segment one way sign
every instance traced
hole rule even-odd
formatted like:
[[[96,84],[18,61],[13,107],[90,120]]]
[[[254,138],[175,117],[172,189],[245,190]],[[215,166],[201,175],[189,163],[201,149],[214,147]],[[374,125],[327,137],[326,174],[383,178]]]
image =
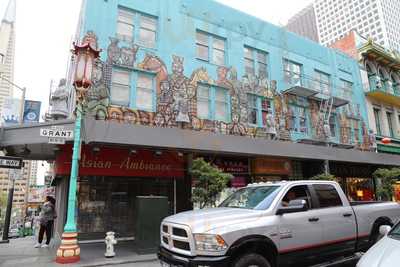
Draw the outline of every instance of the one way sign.
[[[21,169],[23,164],[22,159],[22,158],[13,157],[1,156],[0,157],[0,168],[17,169]]]

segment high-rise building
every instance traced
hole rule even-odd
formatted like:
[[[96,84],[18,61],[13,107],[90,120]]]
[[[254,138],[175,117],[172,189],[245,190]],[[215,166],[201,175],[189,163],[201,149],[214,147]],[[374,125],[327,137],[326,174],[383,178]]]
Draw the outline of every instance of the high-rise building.
[[[371,38],[375,43],[390,49],[400,51],[400,18],[400,0],[314,0],[313,4],[314,16],[314,20],[317,26],[319,42],[324,45],[329,46],[336,41],[342,38],[351,30],[355,30],[361,35],[367,38]],[[304,36],[308,37],[308,32],[304,33],[298,29],[309,28],[308,17],[313,13],[302,11],[289,20],[288,29]],[[289,25],[296,25],[296,27],[289,27]]]
[[[13,88],[9,81],[13,81],[14,75],[14,66],[15,44],[15,27],[16,9],[16,5],[15,0],[10,0],[6,9],[6,11],[0,25],[0,75],[5,79],[0,79],[0,112],[2,109],[3,104],[6,97],[12,96],[13,92]]]
[[[13,200],[13,209],[17,214],[18,217],[25,215],[26,203],[28,195],[29,181],[31,176],[34,175],[36,178],[36,174],[32,173],[32,170],[35,170],[35,167],[31,165],[37,165],[35,161],[24,161],[24,166],[16,177],[14,189]],[[10,184],[10,170],[0,168],[0,192],[7,194]]]
[[[293,32],[310,39],[316,42],[319,42],[318,31],[316,20],[315,12],[313,4],[310,4],[290,19],[287,24],[286,27],[289,31]]]

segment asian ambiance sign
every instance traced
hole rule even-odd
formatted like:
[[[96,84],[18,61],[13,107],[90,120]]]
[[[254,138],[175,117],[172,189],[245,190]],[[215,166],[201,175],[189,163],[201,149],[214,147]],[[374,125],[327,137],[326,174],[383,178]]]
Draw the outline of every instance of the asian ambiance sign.
[[[164,151],[157,156],[154,151],[146,150],[138,150],[133,153],[128,149],[119,149],[107,147],[101,147],[95,152],[92,147],[87,146],[83,146],[80,161],[79,175],[84,176],[99,176],[134,177],[146,177],[169,178],[180,178],[184,177],[184,164],[183,157],[174,152]],[[69,175],[71,169],[72,145],[65,145],[62,152],[57,156],[55,164],[55,175]]]

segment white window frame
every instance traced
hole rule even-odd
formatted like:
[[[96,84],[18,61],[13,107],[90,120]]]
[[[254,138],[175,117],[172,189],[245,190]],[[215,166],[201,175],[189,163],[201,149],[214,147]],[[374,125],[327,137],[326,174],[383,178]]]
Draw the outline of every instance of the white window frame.
[[[195,38],[196,50],[196,58],[200,60],[204,61],[220,66],[225,66],[227,61],[226,40],[225,38],[214,35],[197,29]],[[199,47],[208,48],[208,53],[207,58],[203,57],[199,54]],[[223,62],[216,62],[215,58],[216,52],[222,52],[223,54]],[[201,35],[202,35],[207,38],[207,42],[203,41],[197,37]],[[219,47],[217,44],[218,41],[223,42],[223,47]]]

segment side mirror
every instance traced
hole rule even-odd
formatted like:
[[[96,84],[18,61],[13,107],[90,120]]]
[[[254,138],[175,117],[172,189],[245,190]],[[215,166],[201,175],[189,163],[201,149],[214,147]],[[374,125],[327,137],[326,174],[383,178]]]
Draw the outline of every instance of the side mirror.
[[[391,226],[387,225],[382,225],[381,227],[380,225],[379,232],[382,236],[386,236],[391,230]]]
[[[293,213],[297,212],[306,211],[307,209],[307,204],[306,200],[300,199],[290,200],[288,207],[281,207],[278,209],[276,214],[278,215],[282,215],[288,213]]]

